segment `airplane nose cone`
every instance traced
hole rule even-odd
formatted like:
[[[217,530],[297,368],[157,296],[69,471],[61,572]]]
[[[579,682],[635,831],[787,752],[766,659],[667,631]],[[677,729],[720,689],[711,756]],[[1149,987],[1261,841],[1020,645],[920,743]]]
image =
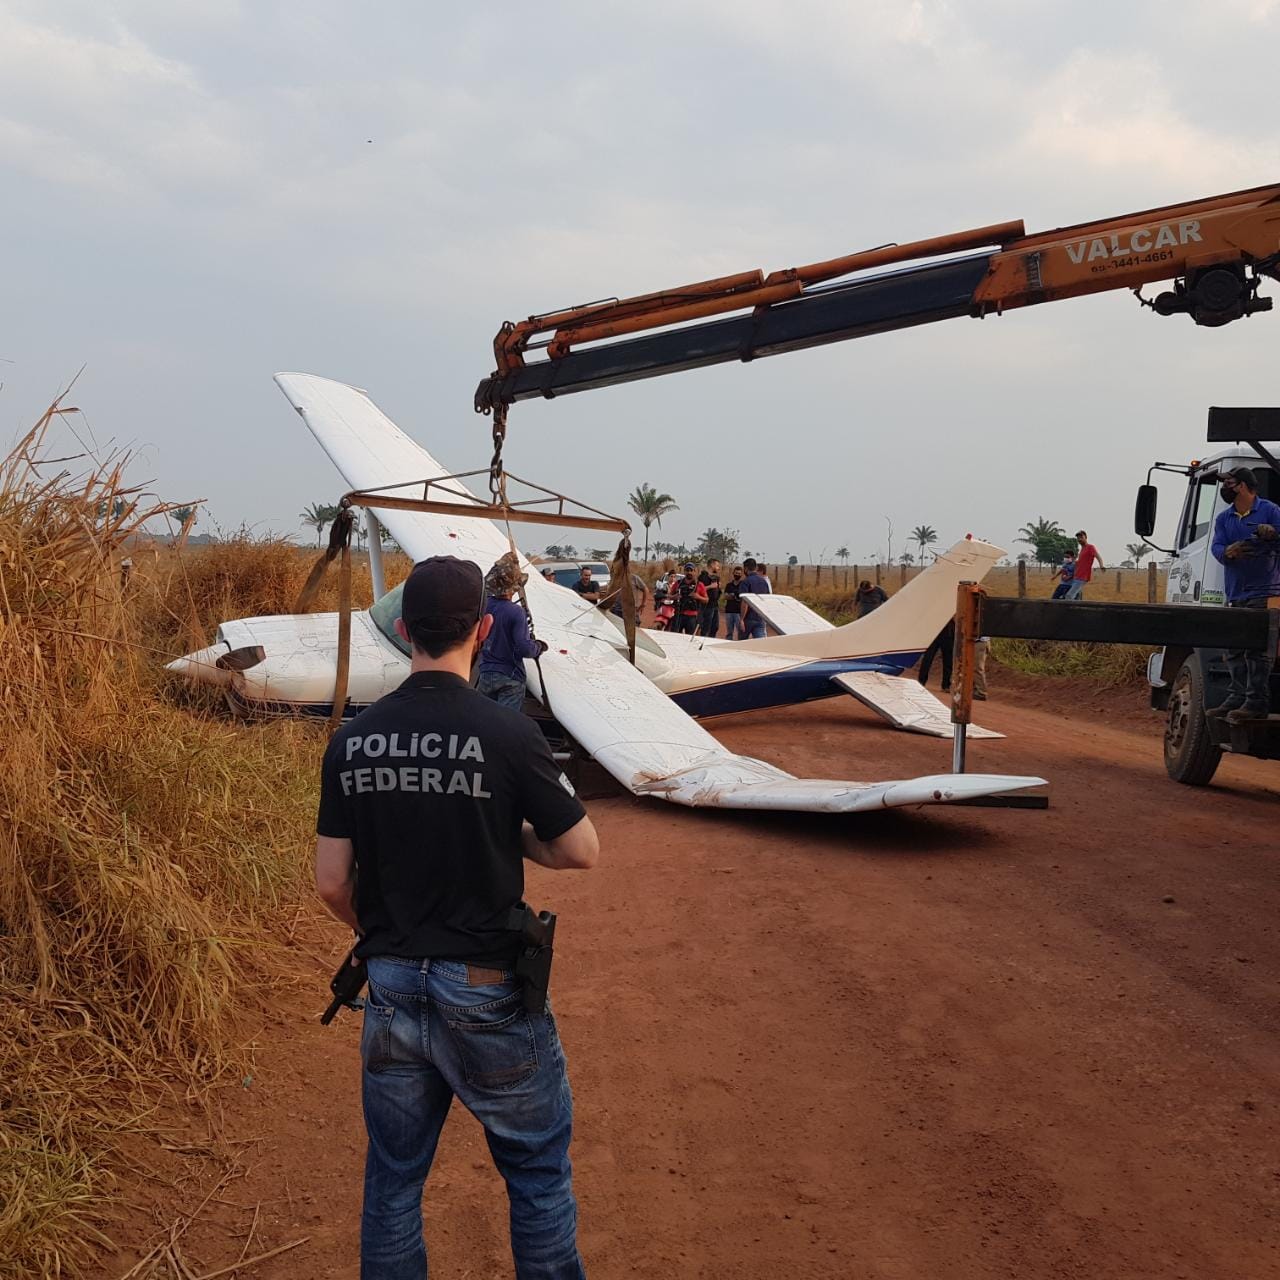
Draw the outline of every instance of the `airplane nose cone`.
[[[190,680],[222,687],[229,686],[233,672],[218,665],[218,659],[226,656],[227,650],[225,645],[217,645],[195,651],[166,664],[166,670]]]

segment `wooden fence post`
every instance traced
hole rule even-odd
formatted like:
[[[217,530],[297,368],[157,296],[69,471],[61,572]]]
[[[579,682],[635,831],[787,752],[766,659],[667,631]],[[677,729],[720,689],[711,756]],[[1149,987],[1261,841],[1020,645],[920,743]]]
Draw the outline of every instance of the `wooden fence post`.
[[[1120,570],[1116,570],[1116,591],[1117,595],[1121,594],[1122,588],[1122,574]]]
[[[815,565],[815,586],[820,585],[821,579],[821,564]]]
[[[1154,560],[1148,563],[1148,572],[1147,593],[1148,603],[1157,603],[1157,566]]]
[[[793,579],[794,567],[789,561],[787,567],[786,582],[789,587],[792,583]]]
[[[1020,598],[1025,598],[1027,594],[1027,568],[1025,559],[1017,561],[1017,575],[1018,591],[1017,593]]]
[[[877,561],[875,568],[875,582],[877,586],[882,585],[882,572],[880,563]]]
[[[905,563],[901,565],[900,572],[900,587],[905,586],[907,579],[907,566]]]

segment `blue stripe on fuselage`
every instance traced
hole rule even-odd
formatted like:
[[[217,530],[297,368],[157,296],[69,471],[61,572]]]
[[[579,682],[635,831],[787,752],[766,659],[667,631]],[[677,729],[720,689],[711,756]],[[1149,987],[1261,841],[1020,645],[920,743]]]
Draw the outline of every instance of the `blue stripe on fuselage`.
[[[918,662],[922,652],[907,652],[857,659],[823,660],[671,695],[672,701],[688,714],[696,718],[705,718],[809,701],[838,695],[842,691],[831,682],[833,676],[849,672],[870,671],[897,676]],[[228,691],[229,701],[244,714],[272,717],[301,716],[308,718],[328,718],[332,712],[332,703],[250,702],[233,689]],[[342,720],[347,721],[370,705],[347,703]]]
[[[670,695],[673,701],[688,714],[697,719],[792,704],[833,696],[842,692],[831,682],[834,676],[850,672],[867,671],[898,675],[918,661],[922,653],[913,652],[858,659],[825,660]]]

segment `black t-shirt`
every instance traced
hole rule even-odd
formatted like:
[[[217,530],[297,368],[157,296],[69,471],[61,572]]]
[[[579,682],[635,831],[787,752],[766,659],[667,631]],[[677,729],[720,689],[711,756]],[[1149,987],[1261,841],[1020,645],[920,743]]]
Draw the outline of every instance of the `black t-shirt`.
[[[678,610],[683,615],[689,615],[699,613],[704,604],[696,596],[698,580],[684,575],[677,582],[678,602]]]
[[[587,582],[585,582],[580,578],[571,584],[572,589],[581,596],[589,594],[597,594],[600,589],[600,584],[593,579]]]
[[[510,965],[519,947],[519,937],[507,928],[509,910],[524,896],[521,823],[528,819],[542,841],[554,839],[574,826],[586,814],[533,720],[483,697],[455,674],[418,671],[335,734],[324,757],[317,833],[352,840],[356,859],[356,912],[362,934],[358,954],[446,958],[493,965]]]
[[[726,600],[726,612],[738,613],[740,609],[740,603],[739,596],[742,589],[742,579],[731,579],[724,585],[724,593]]]
[[[718,606],[721,590],[719,573],[712,574],[709,570],[703,570],[699,575],[699,580],[706,588],[708,599],[708,606]]]

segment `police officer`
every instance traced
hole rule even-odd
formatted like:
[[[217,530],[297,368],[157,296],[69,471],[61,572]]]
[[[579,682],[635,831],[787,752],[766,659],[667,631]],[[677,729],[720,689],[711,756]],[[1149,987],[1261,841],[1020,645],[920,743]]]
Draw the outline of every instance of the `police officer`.
[[[316,858],[317,891],[335,916],[355,929],[370,978],[361,1045],[364,1113],[368,1138],[361,1237],[361,1280],[420,1280],[428,1273],[421,1215],[422,1191],[451,1102],[456,1095],[483,1125],[493,1158],[508,1187],[512,1251],[519,1280],[582,1277],[569,1158],[572,1112],[564,1058],[551,1015],[527,1013],[513,970],[521,939],[508,928],[510,911],[524,896],[523,857],[553,870],[590,868],[599,856],[597,834],[533,721],[482,696],[467,685],[471,664],[491,625],[480,567],[454,557],[435,557],[415,565],[404,585],[398,632],[413,648],[410,674],[403,684],[334,735],[323,761]]]

